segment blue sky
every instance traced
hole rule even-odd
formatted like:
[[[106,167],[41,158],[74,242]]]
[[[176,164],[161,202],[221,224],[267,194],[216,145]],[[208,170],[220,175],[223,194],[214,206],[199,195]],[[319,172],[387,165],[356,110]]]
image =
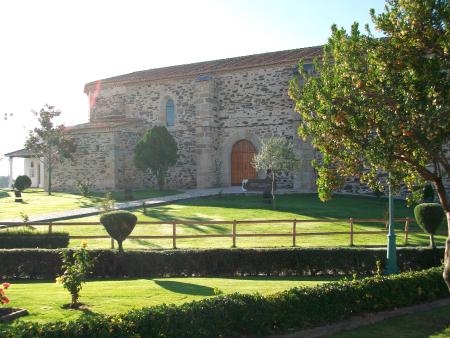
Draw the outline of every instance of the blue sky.
[[[56,0],[24,1],[0,1],[0,91],[1,95],[0,116],[13,113],[14,117],[6,121],[0,118],[0,154],[21,148],[27,131],[34,126],[31,109],[38,110],[46,103],[55,105],[63,111],[60,121],[68,125],[86,122],[88,118],[88,103],[83,91],[84,84],[93,80],[144,69],[265,52],[324,44],[330,34],[330,26],[334,23],[348,29],[354,21],[358,21],[363,29],[365,23],[370,23],[369,9],[374,8],[378,14],[384,7],[384,0],[318,0],[314,1],[298,0],[244,0],[212,1],[200,0],[182,1],[93,0],[65,1]],[[7,175],[6,159],[0,162],[0,175]]]

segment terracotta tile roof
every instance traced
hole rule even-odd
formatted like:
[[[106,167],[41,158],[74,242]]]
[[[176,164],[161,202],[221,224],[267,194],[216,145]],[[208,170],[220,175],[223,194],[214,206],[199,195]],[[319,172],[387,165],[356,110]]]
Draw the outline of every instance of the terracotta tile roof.
[[[236,70],[270,65],[290,63],[295,64],[300,58],[311,59],[322,56],[323,46],[315,46],[304,48],[296,49],[244,56],[210,61],[151,69],[117,76],[101,80],[102,84],[111,83],[131,82],[148,81],[175,78],[188,76],[203,75],[219,72]],[[93,86],[97,81],[86,84],[85,89],[85,93],[89,87]]]

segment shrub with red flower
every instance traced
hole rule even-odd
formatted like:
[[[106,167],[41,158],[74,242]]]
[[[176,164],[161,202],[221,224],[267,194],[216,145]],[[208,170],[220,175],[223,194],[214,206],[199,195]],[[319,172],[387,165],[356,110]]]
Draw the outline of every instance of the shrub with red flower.
[[[0,304],[3,305],[9,303],[10,300],[9,299],[6,295],[6,294],[5,290],[9,288],[11,284],[6,282],[0,285]]]

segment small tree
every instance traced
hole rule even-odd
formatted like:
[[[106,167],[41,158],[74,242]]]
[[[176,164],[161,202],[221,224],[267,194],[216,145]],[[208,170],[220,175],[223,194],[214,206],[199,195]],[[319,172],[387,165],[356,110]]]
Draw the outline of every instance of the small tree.
[[[172,136],[164,126],[156,126],[147,131],[143,138],[139,141],[134,150],[134,162],[137,167],[142,170],[150,170],[157,180],[159,189],[163,191],[165,184],[168,169],[176,164],[178,153],[177,155],[178,150],[176,142]]]
[[[298,160],[295,155],[292,144],[283,138],[273,137],[263,141],[260,152],[256,154],[253,160],[253,164],[257,170],[268,171],[270,172],[272,184],[271,192],[272,196],[273,204],[275,207],[275,184],[276,176],[282,173],[280,172],[294,170],[298,164]]]
[[[422,229],[430,235],[430,247],[435,248],[434,236],[436,232],[439,227],[443,222],[445,218],[445,214],[440,204],[436,203],[423,203],[416,206],[414,210],[414,214],[417,222]]]
[[[426,184],[424,188],[423,193],[422,199],[423,203],[433,203],[434,201],[435,195],[434,197],[434,192],[433,188],[431,184]]]
[[[126,211],[111,211],[101,215],[100,221],[103,225],[110,236],[118,242],[118,248],[120,253],[123,254],[123,248],[122,243],[129,235],[133,230],[137,222],[137,217],[130,212]]]
[[[28,138],[25,143],[25,148],[29,150],[32,154],[43,162],[48,174],[48,193],[50,196],[52,192],[51,181],[52,167],[55,162],[65,159],[73,159],[72,155],[75,150],[75,145],[73,141],[67,137],[67,135],[64,131],[64,125],[54,126],[53,119],[61,114],[60,110],[56,110],[54,106],[46,105],[38,112],[36,111],[32,111],[38,118],[40,126],[29,132]]]
[[[79,250],[75,250],[72,255],[67,251],[62,251],[61,254],[63,273],[62,275],[56,278],[56,282],[63,285],[63,287],[69,291],[71,295],[71,301],[70,308],[76,308],[80,305],[78,301],[80,292],[82,288],[82,284],[85,283],[87,276],[91,273],[94,263],[92,258],[91,258],[87,249],[87,243],[83,242],[82,246]]]
[[[444,183],[445,178],[450,176],[450,159],[445,147],[450,140],[449,39],[450,30],[448,1],[438,0],[417,1],[413,0],[388,0],[383,13],[377,15],[371,10],[372,19],[377,29],[383,32],[386,38],[374,38],[370,32],[363,34],[355,22],[350,32],[332,26],[332,34],[324,48],[323,58],[314,63],[318,76],[311,75],[304,71],[300,61],[299,76],[292,80],[289,91],[301,116],[299,131],[303,138],[311,140],[313,146],[322,153],[323,159],[315,163],[319,196],[323,200],[331,199],[332,191],[341,187],[345,177],[356,176],[373,189],[385,183],[378,173],[383,172],[390,174],[389,182],[394,191],[399,191],[402,184],[414,192],[414,199],[420,199],[426,181],[432,183],[447,217],[447,223],[450,231],[450,206]],[[443,276],[450,290],[450,236],[446,242]]]

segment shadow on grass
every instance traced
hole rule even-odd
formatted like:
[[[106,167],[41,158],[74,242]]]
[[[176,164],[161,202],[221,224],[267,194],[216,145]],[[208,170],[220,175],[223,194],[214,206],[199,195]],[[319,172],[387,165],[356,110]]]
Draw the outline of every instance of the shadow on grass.
[[[175,281],[157,280],[153,280],[157,285],[163,288],[172,292],[190,295],[207,296],[214,296],[214,290],[213,288],[201,285],[181,282]]]
[[[211,219],[206,217],[190,217],[186,216],[182,217],[174,217],[168,213],[172,210],[169,206],[161,206],[154,208],[147,208],[147,210],[144,214],[149,217],[164,221],[172,222],[173,220],[194,222],[211,221]],[[209,225],[199,225],[195,224],[184,225],[180,225],[183,227],[190,228],[198,232],[203,233],[210,233],[211,228],[215,233],[220,234],[225,234],[230,232],[230,226],[213,224]]]
[[[142,239],[128,238],[127,241],[140,245],[146,248],[159,249],[164,249],[164,247],[155,243],[150,241],[151,240]]]
[[[241,209],[258,209],[270,211],[276,211],[288,212],[304,216],[313,217],[317,219],[338,218],[384,218],[386,210],[388,209],[388,200],[385,198],[376,198],[365,196],[355,196],[335,195],[330,201],[324,202],[320,201],[316,194],[289,194],[277,196],[277,208],[273,210],[271,206],[263,202],[261,195],[235,195],[215,196],[207,198],[189,200],[177,202],[177,204],[187,206],[200,206],[217,207]],[[408,216],[413,217],[413,208],[407,208],[405,201],[395,199],[396,217],[404,217]]]
[[[0,191],[0,199],[3,198],[5,198],[10,197],[9,193],[7,191],[1,190]]]

